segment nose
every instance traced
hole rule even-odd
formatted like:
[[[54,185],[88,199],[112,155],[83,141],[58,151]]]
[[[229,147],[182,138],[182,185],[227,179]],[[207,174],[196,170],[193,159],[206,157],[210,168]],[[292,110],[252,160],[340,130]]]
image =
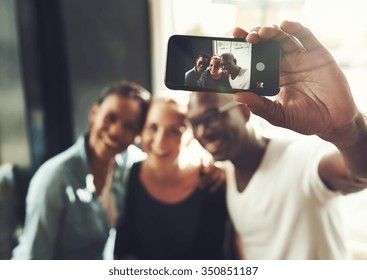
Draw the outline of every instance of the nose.
[[[123,124],[119,122],[114,122],[116,123],[110,124],[109,129],[109,133],[111,136],[120,137],[125,134],[124,124],[123,126]]]
[[[166,143],[166,136],[164,131],[163,130],[159,130],[155,133],[154,137],[153,142],[156,147],[164,147]]]

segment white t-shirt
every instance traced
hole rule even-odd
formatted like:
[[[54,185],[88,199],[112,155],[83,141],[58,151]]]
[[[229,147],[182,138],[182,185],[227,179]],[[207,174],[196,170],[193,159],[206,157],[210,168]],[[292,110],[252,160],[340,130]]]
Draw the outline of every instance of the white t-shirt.
[[[250,87],[250,71],[243,68],[241,68],[238,74],[235,79],[232,79],[230,75],[229,78],[229,82],[232,88],[239,89],[249,89]]]
[[[339,205],[339,193],[328,190],[318,175],[318,164],[323,155],[336,147],[315,137],[306,136],[300,140],[271,140],[259,167],[242,193],[238,192],[234,172],[234,166],[228,161],[225,166],[227,177],[227,200],[229,212],[235,228],[240,238],[246,259],[266,259],[270,260],[285,259],[347,259],[347,255],[344,242],[344,233]]]

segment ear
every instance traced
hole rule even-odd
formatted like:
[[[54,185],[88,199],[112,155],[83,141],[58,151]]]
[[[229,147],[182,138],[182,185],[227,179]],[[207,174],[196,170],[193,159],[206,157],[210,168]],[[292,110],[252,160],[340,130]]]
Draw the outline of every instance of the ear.
[[[133,143],[137,146],[141,146],[142,141],[141,134],[138,134],[135,138]]]
[[[241,112],[245,118],[247,122],[249,120],[251,113],[250,109],[249,108],[246,104],[242,104],[238,107],[240,108]]]
[[[99,109],[99,105],[98,104],[94,104],[90,110],[88,117],[89,121],[90,126],[94,121],[96,115]]]

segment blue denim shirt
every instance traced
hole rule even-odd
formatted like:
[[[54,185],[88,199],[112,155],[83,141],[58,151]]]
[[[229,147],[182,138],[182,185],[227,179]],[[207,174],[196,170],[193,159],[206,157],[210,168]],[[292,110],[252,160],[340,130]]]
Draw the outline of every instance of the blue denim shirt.
[[[87,185],[87,178],[90,173],[87,157],[86,142],[87,136],[81,136],[74,145],[65,151],[49,160],[42,165],[31,180],[26,202],[27,207],[24,231],[19,240],[19,244],[13,251],[13,259],[101,259],[105,244],[109,236],[110,226],[106,213],[93,190]],[[112,188],[118,210],[121,214],[124,207],[125,185],[132,163],[142,158],[142,152],[137,148],[131,146],[123,153],[116,156],[117,164],[115,168]]]
[[[201,86],[200,81],[201,76],[197,71],[196,67],[194,66],[193,68],[185,73],[185,85],[190,86]]]

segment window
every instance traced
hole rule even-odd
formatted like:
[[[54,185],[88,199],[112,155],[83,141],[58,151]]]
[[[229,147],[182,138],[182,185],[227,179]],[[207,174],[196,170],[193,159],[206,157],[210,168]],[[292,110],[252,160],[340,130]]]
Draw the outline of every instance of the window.
[[[364,81],[367,74],[367,21],[363,20],[365,16],[362,0],[326,0],[322,1],[316,0],[187,0],[151,0],[152,13],[153,59],[153,92],[157,94],[168,91],[164,85],[164,80],[166,53],[166,46],[169,36],[175,34],[218,36],[231,37],[231,31],[236,26],[251,28],[257,26],[277,24],[286,19],[299,21],[310,29],[329,50],[333,55],[345,73],[350,84],[356,102],[363,111],[367,113],[367,96]]]

